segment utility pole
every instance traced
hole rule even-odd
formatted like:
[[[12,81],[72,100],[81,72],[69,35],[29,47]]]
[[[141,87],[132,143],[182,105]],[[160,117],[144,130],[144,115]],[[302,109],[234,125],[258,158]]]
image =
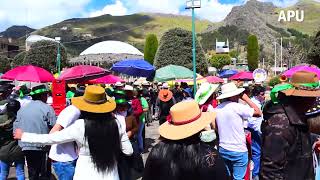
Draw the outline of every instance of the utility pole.
[[[61,65],[61,60],[60,47],[60,43],[61,37],[55,37],[55,41],[56,40],[58,44],[57,55],[57,68],[59,76],[61,72],[61,67],[60,63]]]
[[[282,54],[283,50],[282,52],[283,48],[282,45],[283,47],[282,40],[283,40],[281,36],[281,42],[280,55],[281,71],[282,73],[283,69],[283,52]]]
[[[196,42],[195,25],[195,11],[194,13],[195,8],[200,8],[201,6],[201,0],[187,0],[187,4],[186,9],[192,9],[192,45],[193,65],[193,72],[194,92],[194,96],[197,90],[197,86],[196,77],[197,79],[196,70]]]
[[[274,74],[277,75],[276,68],[277,70],[277,62],[276,64],[277,59],[276,54],[276,50],[277,42],[274,42],[275,47],[274,52],[275,57],[274,58]]]

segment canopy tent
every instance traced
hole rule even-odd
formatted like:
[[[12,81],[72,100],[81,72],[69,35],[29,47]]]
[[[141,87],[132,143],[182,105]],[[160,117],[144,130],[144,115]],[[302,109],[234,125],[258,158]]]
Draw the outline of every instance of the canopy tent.
[[[58,79],[60,80],[64,80],[67,82],[82,82],[88,80],[94,79],[110,74],[110,71],[107,70],[96,66],[84,65],[78,65],[80,66],[75,66],[71,68],[67,69],[60,75]]]
[[[105,41],[94,44],[82,52],[80,55],[100,54],[130,54],[139,55],[143,56],[143,53],[141,52],[136,48],[129,44],[123,42],[117,41]]]
[[[126,74],[131,76],[144,77],[149,77],[153,75],[155,70],[155,69],[151,64],[144,60],[125,60],[116,63],[112,66],[111,70],[116,72]]]
[[[27,65],[23,66],[19,66],[15,68],[10,70],[1,76],[1,79],[15,80],[17,81],[36,82],[40,83],[51,82],[55,79],[54,78],[52,74],[46,70],[42,68],[35,66],[30,65]]]
[[[320,76],[320,70],[319,68],[315,66],[301,65],[302,66],[297,66],[293,67],[290,69],[284,72],[283,75],[284,75],[290,78],[295,72],[300,71],[307,71],[311,72],[316,73],[319,78]]]
[[[180,79],[184,79],[193,78],[193,71],[187,68],[182,66],[173,65],[170,65],[163,67],[157,70],[155,74],[155,80],[161,82],[167,81]]]
[[[253,73],[249,72],[240,72],[230,77],[229,80],[253,80]]]
[[[229,70],[223,70],[219,73],[219,77],[222,78],[228,78],[238,73],[238,71],[236,70],[231,70],[227,69]]]

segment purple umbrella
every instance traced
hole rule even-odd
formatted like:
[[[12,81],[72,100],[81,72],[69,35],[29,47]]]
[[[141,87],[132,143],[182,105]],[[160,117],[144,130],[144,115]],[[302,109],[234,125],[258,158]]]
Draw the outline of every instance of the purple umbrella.
[[[320,77],[320,69],[314,66],[302,65],[300,66],[296,66],[284,72],[283,75],[284,75],[290,78],[295,72],[300,71],[305,71],[312,72],[316,74],[317,74],[318,77]]]

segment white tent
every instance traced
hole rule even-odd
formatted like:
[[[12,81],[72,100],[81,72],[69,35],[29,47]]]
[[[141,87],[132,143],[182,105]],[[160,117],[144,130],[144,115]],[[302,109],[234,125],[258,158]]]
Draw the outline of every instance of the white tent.
[[[123,42],[117,41],[102,41],[104,42],[100,42],[93,45],[88,48],[81,53],[80,56],[82,55],[101,54],[128,54],[139,55],[143,56],[143,53],[138,50],[138,49],[131,45]]]

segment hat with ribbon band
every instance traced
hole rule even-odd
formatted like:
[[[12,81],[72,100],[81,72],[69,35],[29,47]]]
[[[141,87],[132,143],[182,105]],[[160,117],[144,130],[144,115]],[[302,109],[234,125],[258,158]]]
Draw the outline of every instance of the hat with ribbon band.
[[[294,73],[291,78],[290,83],[278,85],[274,87],[271,91],[270,95],[272,102],[276,104],[280,102],[279,101],[276,95],[280,92],[284,93],[286,96],[290,96],[309,97],[319,97],[320,95],[319,80],[316,74],[311,72],[305,71],[299,71],[295,73]]]
[[[215,112],[201,112],[201,111],[197,102],[192,100],[193,101],[185,101],[178,103],[171,107],[170,114],[167,118],[167,122],[163,123],[159,128],[159,132],[162,137],[167,139],[174,140],[178,140],[187,138],[194,135],[198,133],[206,127],[215,120],[216,114]]]
[[[48,93],[49,91],[46,87],[45,85],[41,85],[33,87],[30,93],[31,96],[39,94]]]
[[[196,93],[195,97],[195,101],[200,105],[204,104],[209,98],[217,89],[220,86],[217,84],[212,84],[205,82],[207,83],[202,83],[199,89]]]
[[[71,101],[74,106],[83,111],[94,113],[107,113],[112,111],[116,108],[116,104],[114,100],[106,95],[105,90],[105,89],[99,86],[97,86],[91,85],[93,86],[88,86],[86,87],[84,95],[79,97],[72,98]]]

